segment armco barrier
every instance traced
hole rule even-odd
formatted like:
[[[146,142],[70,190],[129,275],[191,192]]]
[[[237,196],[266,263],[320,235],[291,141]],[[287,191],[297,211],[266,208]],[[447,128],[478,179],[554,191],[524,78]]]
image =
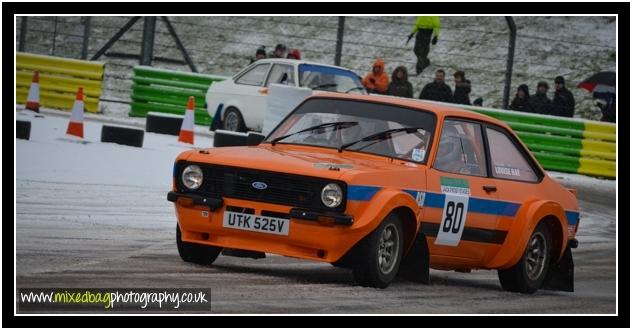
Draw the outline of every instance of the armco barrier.
[[[195,116],[195,124],[210,126],[212,118],[206,111],[205,101],[205,97],[208,87],[214,82],[226,79],[226,77],[166,70],[143,66],[135,66],[134,71],[133,84],[131,97],[132,101],[130,115],[136,117],[145,117],[148,112],[159,112],[177,114],[181,115],[184,114],[189,96],[194,96],[196,101]]]
[[[18,52],[16,56],[16,95],[17,103],[24,104],[27,98],[34,70],[39,70],[40,100],[40,105],[47,107],[71,110],[75,99],[78,87],[83,87],[85,98],[84,103],[86,112],[98,112],[104,72],[104,63],[33,54]]]
[[[594,121],[526,113],[504,110],[458,105],[460,107],[487,115],[501,120],[507,123],[527,146],[545,169],[612,178],[616,178],[616,128],[615,124]]]

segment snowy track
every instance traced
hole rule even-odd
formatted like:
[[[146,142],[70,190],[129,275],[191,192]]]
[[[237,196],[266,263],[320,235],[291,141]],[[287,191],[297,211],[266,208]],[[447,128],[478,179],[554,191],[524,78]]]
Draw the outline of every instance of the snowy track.
[[[37,119],[30,114],[17,113],[17,118],[32,121],[31,141],[16,140],[16,266],[18,287],[211,287],[213,312],[220,313],[615,313],[615,183],[576,175],[554,173],[564,185],[578,189],[582,214],[578,238],[581,244],[575,251],[576,293],[540,291],[531,296],[502,292],[495,271],[474,271],[469,274],[431,270],[431,285],[418,285],[399,279],[384,291],[354,286],[350,271],[324,264],[270,255],[262,261],[221,256],[211,268],[181,262],[175,246],[175,217],[172,204],[166,201],[166,192],[170,189],[172,165],[177,154],[188,147],[175,143],[176,137],[146,133],[143,149],[98,142],[101,123],[86,122],[86,140],[94,142],[85,145],[58,139],[64,135],[67,119],[48,115]],[[196,136],[199,147],[212,145],[212,138]]]

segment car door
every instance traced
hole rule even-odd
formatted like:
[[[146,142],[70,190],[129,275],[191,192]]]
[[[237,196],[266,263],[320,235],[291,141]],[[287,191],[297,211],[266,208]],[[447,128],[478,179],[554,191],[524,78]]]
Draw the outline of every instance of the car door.
[[[498,197],[503,202],[503,209],[498,211],[499,217],[496,230],[500,233],[507,234],[515,220],[515,216],[521,206],[532,201],[543,193],[539,185],[543,174],[529,155],[527,150],[520,144],[516,138],[505,129],[494,125],[486,125],[485,134],[489,148],[490,170],[490,176],[496,180]]]
[[[421,229],[427,236],[433,265],[452,269],[460,267],[466,268],[479,266],[485,260],[491,245],[497,245],[501,238],[497,236],[496,229],[498,217],[495,209],[498,198],[495,179],[488,177],[487,159],[482,125],[475,121],[456,118],[448,118],[443,121],[440,138],[432,166],[428,171],[427,180],[428,191],[424,200],[425,211]]]
[[[271,67],[270,63],[263,63],[255,66],[235,79],[235,94],[239,95],[240,110],[247,127],[255,129],[261,129],[266,103],[265,98],[267,91],[264,85]]]

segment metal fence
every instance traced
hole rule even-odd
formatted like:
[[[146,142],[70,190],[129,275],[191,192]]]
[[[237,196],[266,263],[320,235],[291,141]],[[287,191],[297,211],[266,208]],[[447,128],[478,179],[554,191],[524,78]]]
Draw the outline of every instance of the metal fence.
[[[47,16],[43,17],[18,17],[16,21],[16,45],[19,51],[83,59],[93,59],[110,41],[112,45],[97,59],[107,63],[102,100],[128,104],[130,98],[132,67],[141,63],[163,68],[223,75],[232,75],[247,65],[259,46],[265,45],[270,52],[278,42],[300,50],[304,59],[347,67],[362,75],[369,71],[372,61],[378,57],[385,59],[389,73],[401,64],[414,71],[416,59],[412,51],[412,43],[405,46],[405,40],[415,21],[415,17],[386,17],[350,16],[345,18],[316,16],[306,17],[273,17],[255,16],[223,17],[177,16],[168,18],[168,22],[157,17],[152,23],[140,18],[114,42],[113,37],[133,18],[129,17],[99,17]],[[512,83],[511,97],[519,84],[528,83],[533,92],[536,81],[545,80],[551,84],[556,75],[566,76],[568,86],[573,86],[593,72],[614,68],[616,50],[614,45],[587,38],[557,38],[520,32],[526,20],[516,21],[518,31],[511,80],[506,79],[509,42],[509,29],[504,17],[442,17],[442,30],[439,42],[430,52],[431,66],[412,80],[416,97],[424,84],[433,80],[435,68],[444,68],[450,77],[455,70],[464,70],[473,84],[472,97],[482,96],[486,106],[502,107],[504,85]],[[579,116],[594,119],[596,115],[590,97],[575,90]]]

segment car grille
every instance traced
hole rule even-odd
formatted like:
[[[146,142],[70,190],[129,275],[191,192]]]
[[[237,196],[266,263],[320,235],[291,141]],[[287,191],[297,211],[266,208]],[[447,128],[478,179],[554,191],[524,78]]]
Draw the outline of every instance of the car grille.
[[[221,166],[195,163],[202,169],[204,176],[203,185],[196,192],[211,196],[217,196],[265,202],[277,204],[333,211],[344,211],[346,199],[337,209],[325,207],[320,200],[320,192],[325,185],[332,182],[332,180],[283,173],[263,171],[243,168]],[[181,183],[181,175],[183,168],[191,163],[179,164],[178,177],[178,187],[180,191],[188,191]],[[260,190],[253,187],[253,182],[264,182],[268,188]],[[345,192],[347,187],[341,182],[337,182]]]

